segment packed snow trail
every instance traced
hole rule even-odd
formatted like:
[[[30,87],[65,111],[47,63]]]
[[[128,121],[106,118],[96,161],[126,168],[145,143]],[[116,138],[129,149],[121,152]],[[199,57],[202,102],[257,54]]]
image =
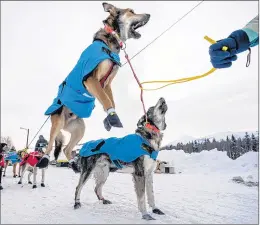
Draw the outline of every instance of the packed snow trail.
[[[23,186],[17,184],[19,178],[13,178],[9,167],[3,182],[4,190],[1,191],[1,223],[6,224],[14,223],[18,224],[49,224],[53,223],[72,224],[101,223],[140,223],[174,223],[178,224],[189,223],[233,223],[248,224],[258,223],[258,191],[257,187],[248,187],[244,185],[235,183],[230,180],[230,176],[226,175],[217,176],[193,174],[155,174],[154,179],[154,188],[156,204],[166,215],[162,216],[152,214],[158,220],[152,221],[146,221],[142,220],[137,208],[136,199],[131,175],[124,173],[111,173],[103,189],[104,196],[114,203],[111,205],[104,205],[98,201],[94,193],[94,180],[90,179],[83,189],[81,197],[82,208],[75,210],[73,209],[74,201],[74,193],[78,180],[79,175],[66,168],[59,168],[50,166],[46,173],[46,188],[40,186],[40,172],[37,177],[38,185],[38,189],[32,189],[31,185],[27,184],[27,175],[26,173]]]

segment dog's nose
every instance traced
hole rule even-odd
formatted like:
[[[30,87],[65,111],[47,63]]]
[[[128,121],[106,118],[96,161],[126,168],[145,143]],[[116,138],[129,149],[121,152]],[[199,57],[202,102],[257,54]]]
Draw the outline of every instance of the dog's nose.
[[[162,96],[159,101],[162,103],[166,103],[164,98]]]
[[[147,20],[151,19],[150,18],[150,14],[146,14]]]

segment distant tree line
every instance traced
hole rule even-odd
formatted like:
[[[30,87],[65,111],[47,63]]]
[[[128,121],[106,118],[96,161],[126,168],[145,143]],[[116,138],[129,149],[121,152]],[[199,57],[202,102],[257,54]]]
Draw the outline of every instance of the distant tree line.
[[[234,135],[232,133],[231,138],[227,136],[225,140],[221,139],[220,141],[216,141],[214,137],[211,142],[210,139],[206,138],[202,140],[197,140],[184,144],[181,142],[176,145],[167,145],[161,149],[164,150],[171,150],[173,149],[178,150],[182,150],[186,153],[198,153],[202,151],[209,151],[213,149],[217,149],[219,151],[223,151],[227,152],[228,157],[229,157],[234,160],[249,151],[259,152],[259,135],[255,136],[253,133],[250,135],[246,132],[244,137],[240,139],[240,137],[236,139]]]

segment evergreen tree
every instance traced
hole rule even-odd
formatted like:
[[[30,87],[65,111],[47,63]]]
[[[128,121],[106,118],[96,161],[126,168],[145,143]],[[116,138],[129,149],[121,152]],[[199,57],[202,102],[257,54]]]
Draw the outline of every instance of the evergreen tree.
[[[230,158],[234,160],[240,156],[238,152],[237,143],[237,142],[233,134],[232,134],[231,138],[230,149]]]
[[[251,142],[250,137],[246,131],[244,139],[245,152],[249,152],[251,149]]]
[[[258,152],[257,141],[257,140],[254,135],[253,132],[251,136],[252,144],[252,151],[257,152]]]
[[[195,140],[193,144],[193,152],[199,152],[198,144],[199,143]]]
[[[226,151],[227,151],[227,155],[231,158],[231,142],[228,136],[227,135],[226,141],[224,145],[225,152]]]
[[[244,148],[242,144],[242,139],[239,137],[237,140],[237,149],[238,153],[240,156],[244,154],[245,152]]]

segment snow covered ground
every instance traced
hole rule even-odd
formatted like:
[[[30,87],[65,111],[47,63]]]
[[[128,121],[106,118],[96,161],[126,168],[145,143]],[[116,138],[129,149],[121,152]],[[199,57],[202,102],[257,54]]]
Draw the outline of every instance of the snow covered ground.
[[[7,176],[3,181],[4,190],[1,191],[1,224],[16,223],[22,224],[26,223],[37,224],[49,223],[75,224],[98,223],[147,223],[151,224],[160,223],[173,223],[177,224],[188,223],[201,223],[254,224],[258,223],[258,187],[249,187],[243,184],[239,184],[232,181],[233,176],[241,176],[244,180],[249,179],[253,181],[258,181],[258,154],[250,152],[234,161],[228,158],[225,153],[213,150],[208,152],[188,155],[180,151],[163,151],[159,154],[159,158],[172,162],[178,174],[154,174],[154,189],[157,206],[167,214],[163,216],[155,215],[156,221],[146,221],[142,220],[137,208],[135,195],[131,175],[126,173],[111,173],[103,191],[106,198],[112,201],[113,205],[104,205],[96,199],[94,192],[94,180],[92,179],[86,184],[82,192],[81,199],[82,207],[77,210],[73,209],[74,192],[78,179],[78,175],[73,173],[70,169],[50,166],[46,173],[46,188],[42,188],[39,184],[37,189],[32,189],[32,186],[26,183],[22,186],[17,184],[19,178],[12,178],[11,167],[8,168]],[[37,180],[40,182],[40,175]]]

